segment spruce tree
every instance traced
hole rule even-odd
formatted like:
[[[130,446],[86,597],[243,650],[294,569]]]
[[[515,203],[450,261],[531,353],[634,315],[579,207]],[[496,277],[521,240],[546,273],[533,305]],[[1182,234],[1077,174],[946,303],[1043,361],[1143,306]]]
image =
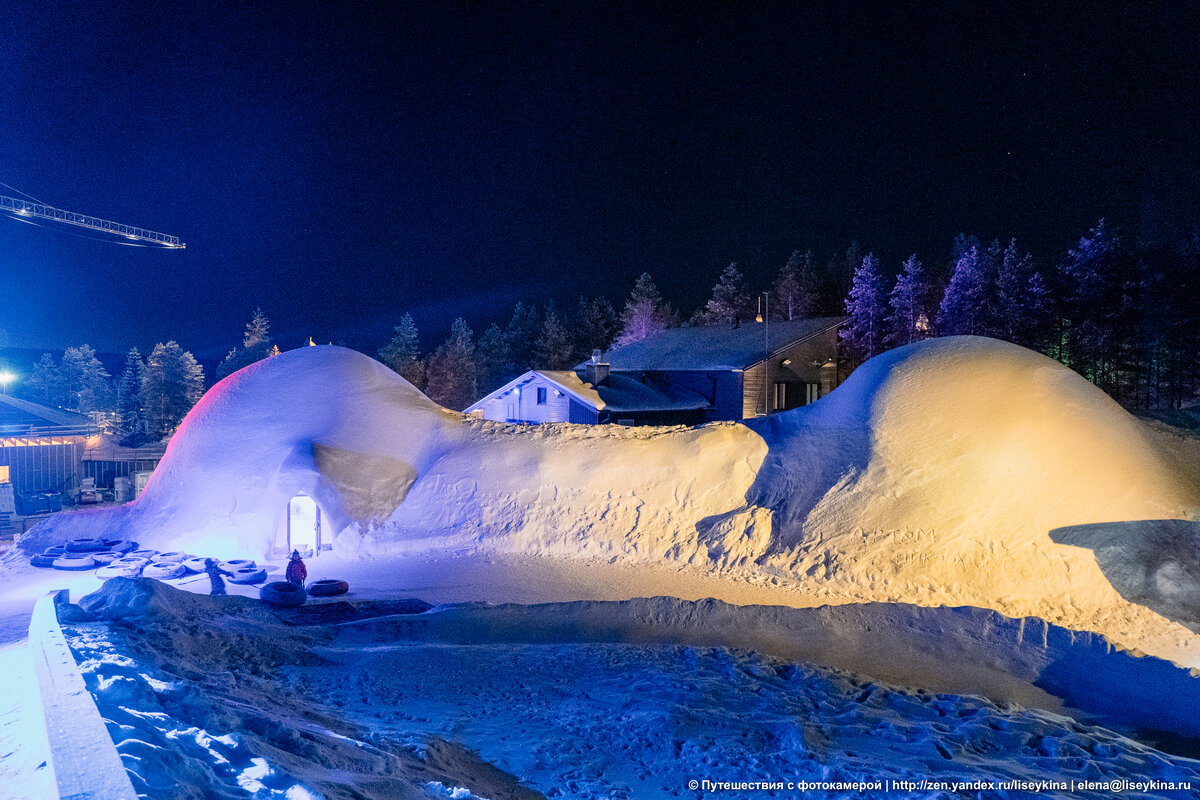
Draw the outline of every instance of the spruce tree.
[[[425,364],[420,358],[418,329],[410,313],[406,313],[394,330],[392,338],[378,352],[381,362],[403,377],[416,388],[422,389],[425,377]]]
[[[513,379],[519,374],[513,361],[513,354],[507,335],[497,324],[493,322],[481,337],[476,348],[476,355],[478,390],[480,396],[486,395]]]
[[[29,378],[25,383],[25,391],[34,401],[49,406],[65,407],[68,401],[64,387],[64,383],[58,363],[50,353],[44,353],[41,358],[34,366]]]
[[[771,294],[771,315],[773,319],[790,320],[809,317],[816,314],[819,303],[819,295],[813,255],[811,250],[803,254],[798,250],[793,252],[776,277]]]
[[[694,319],[696,323],[715,325],[734,324],[748,315],[750,304],[750,298],[745,285],[745,278],[735,261],[726,267],[714,287],[712,295],[702,311],[698,313]]]
[[[174,341],[157,344],[146,361],[142,376],[141,392],[147,433],[159,437],[173,433],[185,416],[200,399],[204,391],[203,371],[190,352],[185,351]]]
[[[588,358],[596,348],[606,352],[611,345],[619,329],[619,319],[612,305],[606,298],[600,297],[589,299],[581,297],[576,309],[572,326],[572,335],[574,347],[573,363],[577,363]]]
[[[522,373],[532,368],[534,345],[541,329],[541,320],[536,308],[518,301],[514,307],[512,315],[505,329],[518,373]]]
[[[636,281],[624,308],[621,331],[614,342],[615,346],[620,347],[640,341],[651,335],[674,325],[674,312],[663,300],[651,276],[644,272]]]
[[[888,331],[887,342],[894,345],[904,345],[927,338],[930,334],[930,327],[928,303],[929,289],[923,265],[914,253],[904,262],[899,276],[889,298],[890,314],[887,319]]]
[[[569,331],[559,318],[552,302],[546,309],[541,328],[534,344],[533,369],[566,370],[574,365],[574,348]]]
[[[250,321],[245,325],[242,345],[231,350],[216,370],[215,376],[218,381],[241,369],[267,357],[271,354],[273,347],[269,332],[269,320],[260,308],[256,308]]]
[[[449,338],[441,344],[430,358],[427,371],[427,395],[436,402],[448,408],[461,411],[478,399],[477,374],[473,333],[465,321],[459,317],[453,322]]]
[[[143,417],[141,403],[141,385],[145,364],[137,347],[132,347],[127,355],[124,369],[117,385],[116,393],[117,397],[118,431],[124,437],[136,436],[144,432]]]
[[[849,295],[845,304],[846,311],[850,318],[840,334],[842,340],[848,347],[853,356],[862,361],[869,359],[883,351],[885,341],[888,293],[878,260],[873,254],[867,254],[854,274]]]
[[[65,407],[84,413],[95,411],[109,411],[113,409],[113,394],[109,375],[95,354],[95,350],[86,344],[75,347],[66,348],[60,366],[60,373],[66,400]]]
[[[940,335],[987,335],[987,310],[989,289],[985,254],[981,254],[978,247],[972,245],[959,257],[937,313],[937,328]]]

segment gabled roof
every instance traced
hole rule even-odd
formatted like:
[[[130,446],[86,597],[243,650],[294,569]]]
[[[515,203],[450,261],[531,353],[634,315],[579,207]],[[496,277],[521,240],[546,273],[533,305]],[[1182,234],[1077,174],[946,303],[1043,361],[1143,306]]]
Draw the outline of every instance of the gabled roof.
[[[686,371],[743,370],[788,347],[837,327],[845,321],[846,317],[822,317],[785,321],[771,321],[768,325],[751,321],[735,327],[731,325],[693,326],[668,329],[652,335],[641,341],[610,351],[605,358],[613,371]],[[587,361],[576,367],[583,370]]]
[[[709,403],[704,397],[687,389],[656,383],[646,383],[626,375],[611,375],[603,385],[595,386],[584,381],[573,371],[534,370],[527,372],[485,396],[466,409],[463,413],[469,413],[521,386],[540,379],[555,386],[579,402],[598,411],[619,412],[658,411],[683,411],[709,408]]]
[[[12,431],[27,430],[31,428],[82,428],[94,425],[88,416],[75,412],[46,406],[19,399],[7,394],[0,394],[0,431]]]

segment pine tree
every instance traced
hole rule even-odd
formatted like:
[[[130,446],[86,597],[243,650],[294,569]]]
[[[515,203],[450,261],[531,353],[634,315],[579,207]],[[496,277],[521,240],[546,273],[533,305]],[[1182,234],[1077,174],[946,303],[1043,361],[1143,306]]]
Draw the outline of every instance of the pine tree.
[[[793,252],[787,262],[780,270],[774,283],[771,295],[771,306],[772,318],[790,320],[813,316],[817,311],[819,303],[819,295],[813,255],[811,250],[803,254],[798,250]]]
[[[841,308],[851,288],[854,273],[860,268],[864,256],[861,248],[857,241],[852,241],[843,255],[832,258],[827,262],[822,282],[825,290],[821,299],[821,306],[832,311]]]
[[[113,407],[113,394],[109,375],[95,354],[95,350],[86,344],[68,348],[63,355],[60,367],[60,373],[66,398],[65,407],[84,413],[95,411],[110,411]]]
[[[242,345],[231,350],[216,370],[216,379],[220,380],[228,375],[269,356],[273,347],[269,332],[269,321],[261,308],[256,308],[251,320],[245,326]]]
[[[575,362],[574,357],[574,348],[569,331],[561,321],[552,302],[545,312],[541,329],[534,345],[534,353],[533,368],[548,370],[565,370],[571,368]]]
[[[425,377],[425,364],[420,358],[418,329],[410,313],[406,313],[394,330],[392,338],[378,352],[381,362],[403,377],[416,388],[422,389]]]
[[[606,298],[598,297],[590,300],[581,297],[576,309],[572,327],[574,350],[573,362],[577,363],[589,357],[596,348],[603,352],[609,349],[618,331],[619,319],[612,305]]]
[[[703,310],[696,315],[693,321],[698,324],[723,325],[736,323],[748,316],[750,305],[750,298],[746,289],[744,276],[739,269],[737,263],[733,262],[726,267],[713,289],[712,297],[708,300]]]
[[[541,320],[535,306],[526,306],[519,300],[514,307],[512,315],[505,330],[518,373],[522,373],[532,368],[534,347],[541,328]]]
[[[116,388],[118,421],[118,432],[124,437],[136,436],[144,432],[144,427],[141,400],[141,385],[145,364],[137,347],[132,347],[127,355],[124,369]]]
[[[1067,327],[1065,342],[1066,363],[1105,390],[1111,391],[1115,381],[1115,324],[1121,309],[1121,297],[1124,281],[1118,261],[1118,238],[1102,218],[1059,265],[1059,277],[1062,288],[1062,308]]]
[[[888,294],[878,261],[872,254],[867,254],[854,274],[850,291],[845,304],[846,311],[850,318],[840,335],[854,356],[864,361],[873,357],[883,351],[885,338]]]
[[[436,402],[448,408],[461,411],[478,399],[476,366],[473,333],[465,321],[459,317],[452,325],[450,336],[441,344],[430,358],[427,371],[427,395]]]
[[[142,376],[141,392],[147,433],[159,437],[172,433],[191,409],[200,399],[204,391],[203,371],[190,352],[186,352],[174,341],[157,344],[148,358]]]
[[[497,324],[492,323],[480,339],[476,349],[476,355],[478,390],[480,395],[486,395],[518,376],[507,334]]]
[[[65,407],[68,400],[64,388],[64,382],[58,364],[50,353],[44,353],[41,358],[34,366],[29,378],[25,383],[25,390],[34,401],[49,406]]]
[[[937,318],[937,328],[940,335],[987,335],[988,302],[989,286],[986,254],[981,254],[977,247],[971,246],[958,257],[954,271],[939,308]]]
[[[675,325],[674,312],[663,300],[651,276],[644,272],[637,280],[626,303],[622,317],[621,331],[614,342],[615,346],[620,347],[640,341],[652,334]]]
[[[904,345],[927,338],[930,334],[930,328],[928,303],[929,289],[923,265],[914,253],[904,262],[899,276],[889,298],[891,312],[887,319],[888,331],[887,342],[894,345]]]

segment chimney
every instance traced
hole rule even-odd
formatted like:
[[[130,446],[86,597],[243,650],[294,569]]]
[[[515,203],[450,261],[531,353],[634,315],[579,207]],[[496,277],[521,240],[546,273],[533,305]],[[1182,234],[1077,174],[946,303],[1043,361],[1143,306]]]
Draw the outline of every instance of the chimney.
[[[610,364],[601,361],[602,355],[599,348],[594,350],[590,360],[585,367],[585,382],[590,384],[595,387],[606,384],[610,371]]]

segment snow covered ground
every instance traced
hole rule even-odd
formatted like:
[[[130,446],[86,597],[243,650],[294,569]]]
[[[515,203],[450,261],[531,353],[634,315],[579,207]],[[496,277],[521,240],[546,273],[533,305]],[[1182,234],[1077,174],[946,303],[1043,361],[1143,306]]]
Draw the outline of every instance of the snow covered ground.
[[[189,595],[154,581],[115,579],[80,604],[98,620],[65,626],[120,750],[139,775],[138,789],[155,798],[227,796],[287,797],[491,797],[659,798],[707,796],[688,782],[859,783],[867,789],[807,791],[808,797],[999,797],[998,790],[926,791],[895,788],[923,780],[971,786],[1025,782],[1008,796],[1072,797],[1111,796],[1108,790],[1079,789],[1080,782],[1157,781],[1137,797],[1190,797],[1200,790],[1200,762],[1169,752],[1197,744],[1183,735],[1156,740],[1142,726],[1149,722],[1196,735],[1197,678],[1162,662],[1115,652],[1103,640],[975,609],[928,609],[885,604],[802,610],[659,598],[618,603],[426,606],[415,602],[333,604],[276,616],[255,602]],[[795,797],[796,789],[733,792],[738,797]],[[961,692],[969,681],[1008,702]],[[1177,706],[1146,704],[1166,694]],[[1125,698],[1108,697],[1116,686],[1129,687]]]

